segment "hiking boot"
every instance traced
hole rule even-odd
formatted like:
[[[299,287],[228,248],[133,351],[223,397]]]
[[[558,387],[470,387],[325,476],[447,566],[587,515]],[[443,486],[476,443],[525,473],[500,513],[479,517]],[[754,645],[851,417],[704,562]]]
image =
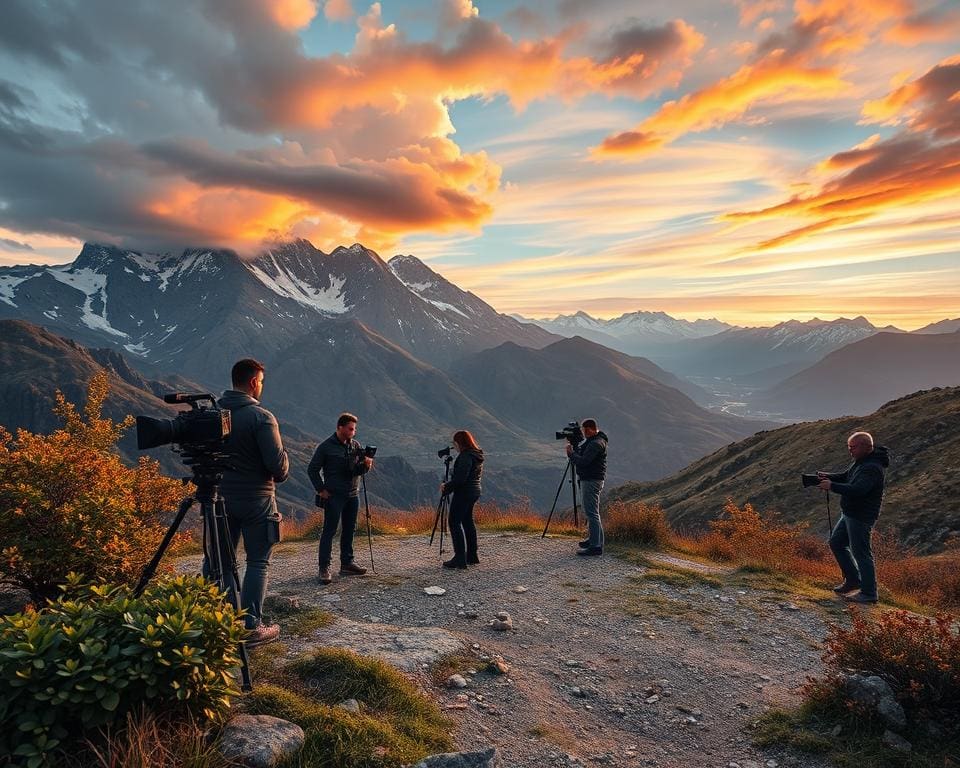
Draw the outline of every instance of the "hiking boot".
[[[246,638],[245,643],[248,648],[266,644],[276,641],[279,637],[280,633],[280,628],[278,624],[265,625],[261,623],[255,629],[251,630],[251,634]]]
[[[362,575],[366,574],[367,570],[365,567],[360,566],[354,562],[343,564],[341,564],[340,571],[340,575]]]
[[[467,555],[467,565],[479,565],[480,561],[477,554],[473,553]]]
[[[862,604],[876,604],[878,600],[877,596],[872,596],[866,595],[859,591],[856,595],[845,595],[844,600],[851,603]]]
[[[442,567],[450,569],[467,569],[467,563],[454,557],[451,559],[442,563]]]
[[[591,545],[590,539],[586,539],[584,540],[583,540],[578,543],[578,547],[582,549],[586,549],[590,547]]]
[[[600,547],[589,546],[578,550],[576,554],[580,556],[599,556],[603,554],[603,549]]]
[[[331,571],[329,566],[320,567],[319,574],[319,580],[321,584],[330,584],[332,581],[332,576]]]
[[[860,589],[860,585],[858,584],[852,583],[845,580],[843,583],[833,588],[834,592],[840,595],[845,595],[856,591]]]

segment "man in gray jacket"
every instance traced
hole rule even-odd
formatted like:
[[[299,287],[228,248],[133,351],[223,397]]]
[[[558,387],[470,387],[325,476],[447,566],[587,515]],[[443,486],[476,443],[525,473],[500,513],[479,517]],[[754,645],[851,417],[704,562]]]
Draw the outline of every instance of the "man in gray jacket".
[[[332,580],[330,566],[332,555],[332,543],[338,527],[342,523],[340,539],[340,576],[365,575],[366,569],[354,561],[353,540],[359,509],[359,494],[360,476],[368,472],[373,466],[373,459],[364,456],[360,443],[354,439],[358,418],[351,413],[342,413],[338,419],[335,433],[318,446],[308,468],[308,474],[324,509],[324,522],[319,545],[319,579],[322,584],[329,584]]]
[[[248,646],[270,642],[279,638],[279,625],[264,625],[262,621],[262,605],[266,592],[268,567],[272,548],[279,539],[280,516],[275,499],[275,484],[286,480],[289,470],[288,456],[282,444],[277,421],[272,413],[260,406],[259,399],[263,390],[264,366],[254,359],[243,359],[234,364],[231,375],[233,388],[224,392],[218,404],[231,412],[231,431],[226,440],[225,450],[229,455],[230,470],[224,472],[220,489],[224,498],[234,555],[242,535],[246,559],[246,568],[240,593],[241,607],[246,610],[245,624],[252,633],[246,641]]]

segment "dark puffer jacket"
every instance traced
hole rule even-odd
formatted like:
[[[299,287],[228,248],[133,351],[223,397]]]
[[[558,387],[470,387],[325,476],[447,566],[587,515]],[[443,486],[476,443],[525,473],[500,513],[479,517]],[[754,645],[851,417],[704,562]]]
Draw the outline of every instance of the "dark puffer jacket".
[[[332,495],[354,497],[359,495],[360,476],[367,472],[362,447],[358,441],[352,439],[343,444],[334,432],[327,440],[319,444],[308,466],[308,475],[317,492],[327,491]]]
[[[481,481],[483,468],[484,456],[482,449],[467,449],[460,452],[455,462],[452,477],[444,486],[443,495],[454,493],[463,493],[480,496],[481,491]]]
[[[869,524],[874,524],[880,515],[885,485],[885,470],[890,464],[887,447],[876,446],[871,454],[855,462],[843,473],[827,473],[826,477],[831,481],[831,490],[841,496],[841,511],[847,516]]]
[[[220,489],[225,499],[271,496],[275,495],[275,484],[286,480],[289,470],[288,456],[282,444],[278,424],[272,413],[260,406],[259,401],[246,393],[234,390],[226,390],[218,402],[219,406],[231,411],[231,430],[225,445],[232,469],[224,472]]]
[[[570,458],[576,468],[577,474],[581,481],[601,481],[605,479],[607,460],[607,452],[608,436],[600,430],[596,435],[586,439],[580,446],[575,447]]]

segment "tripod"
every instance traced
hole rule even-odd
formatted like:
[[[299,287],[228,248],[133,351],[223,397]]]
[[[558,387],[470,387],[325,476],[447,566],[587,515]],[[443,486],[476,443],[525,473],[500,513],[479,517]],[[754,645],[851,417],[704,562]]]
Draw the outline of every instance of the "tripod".
[[[573,517],[575,527],[579,527],[578,512],[578,504],[577,481],[576,474],[572,459],[569,458],[560,482],[541,538],[545,538],[551,521],[556,509],[559,498],[565,481],[569,471],[572,495],[573,507]]]
[[[830,491],[824,491],[826,503],[826,511],[828,522],[828,540],[832,536],[833,530],[832,518],[831,514],[830,495]]]
[[[370,510],[369,506],[365,479],[365,475],[361,475],[362,488],[363,492],[365,508],[365,513],[369,550],[371,566],[371,570],[375,573],[374,559],[372,545],[371,520]]]
[[[240,610],[239,586],[240,580],[223,498],[218,493],[223,470],[228,468],[225,463],[226,454],[185,447],[182,452],[184,463],[192,468],[196,492],[182,501],[175,517],[156,552],[145,568],[133,594],[139,597],[144,591],[187,513],[195,503],[199,502],[203,527],[203,551],[209,579],[217,584],[221,590],[230,594],[232,603],[236,611]],[[252,691],[252,685],[245,642],[241,641],[239,647],[241,663],[241,691],[248,692]]]
[[[441,493],[441,497],[438,504],[436,517],[430,539],[430,546],[433,545],[434,539],[438,526],[440,527],[440,555],[442,558],[443,552],[443,542],[444,534],[447,529],[447,516],[449,505],[449,495]],[[444,484],[449,478],[450,466],[453,460],[452,456],[448,454],[444,458],[445,469],[444,476]]]

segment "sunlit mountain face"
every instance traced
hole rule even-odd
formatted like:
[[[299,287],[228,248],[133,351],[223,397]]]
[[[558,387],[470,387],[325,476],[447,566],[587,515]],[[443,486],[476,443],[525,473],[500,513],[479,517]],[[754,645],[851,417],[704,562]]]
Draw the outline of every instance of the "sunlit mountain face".
[[[540,318],[584,312],[603,322],[638,312],[664,313],[681,322],[711,317],[733,326],[775,326],[783,321],[865,316],[875,325],[912,330],[955,316],[960,305],[960,173],[960,5],[942,0],[680,0],[647,2],[412,0],[283,0],[131,2],[8,0],[0,27],[0,264],[71,262],[85,242],[110,243],[135,252],[181,254],[186,247],[258,258],[275,243],[306,239],[327,254],[340,244],[359,242],[386,257],[408,253],[503,313]]]

